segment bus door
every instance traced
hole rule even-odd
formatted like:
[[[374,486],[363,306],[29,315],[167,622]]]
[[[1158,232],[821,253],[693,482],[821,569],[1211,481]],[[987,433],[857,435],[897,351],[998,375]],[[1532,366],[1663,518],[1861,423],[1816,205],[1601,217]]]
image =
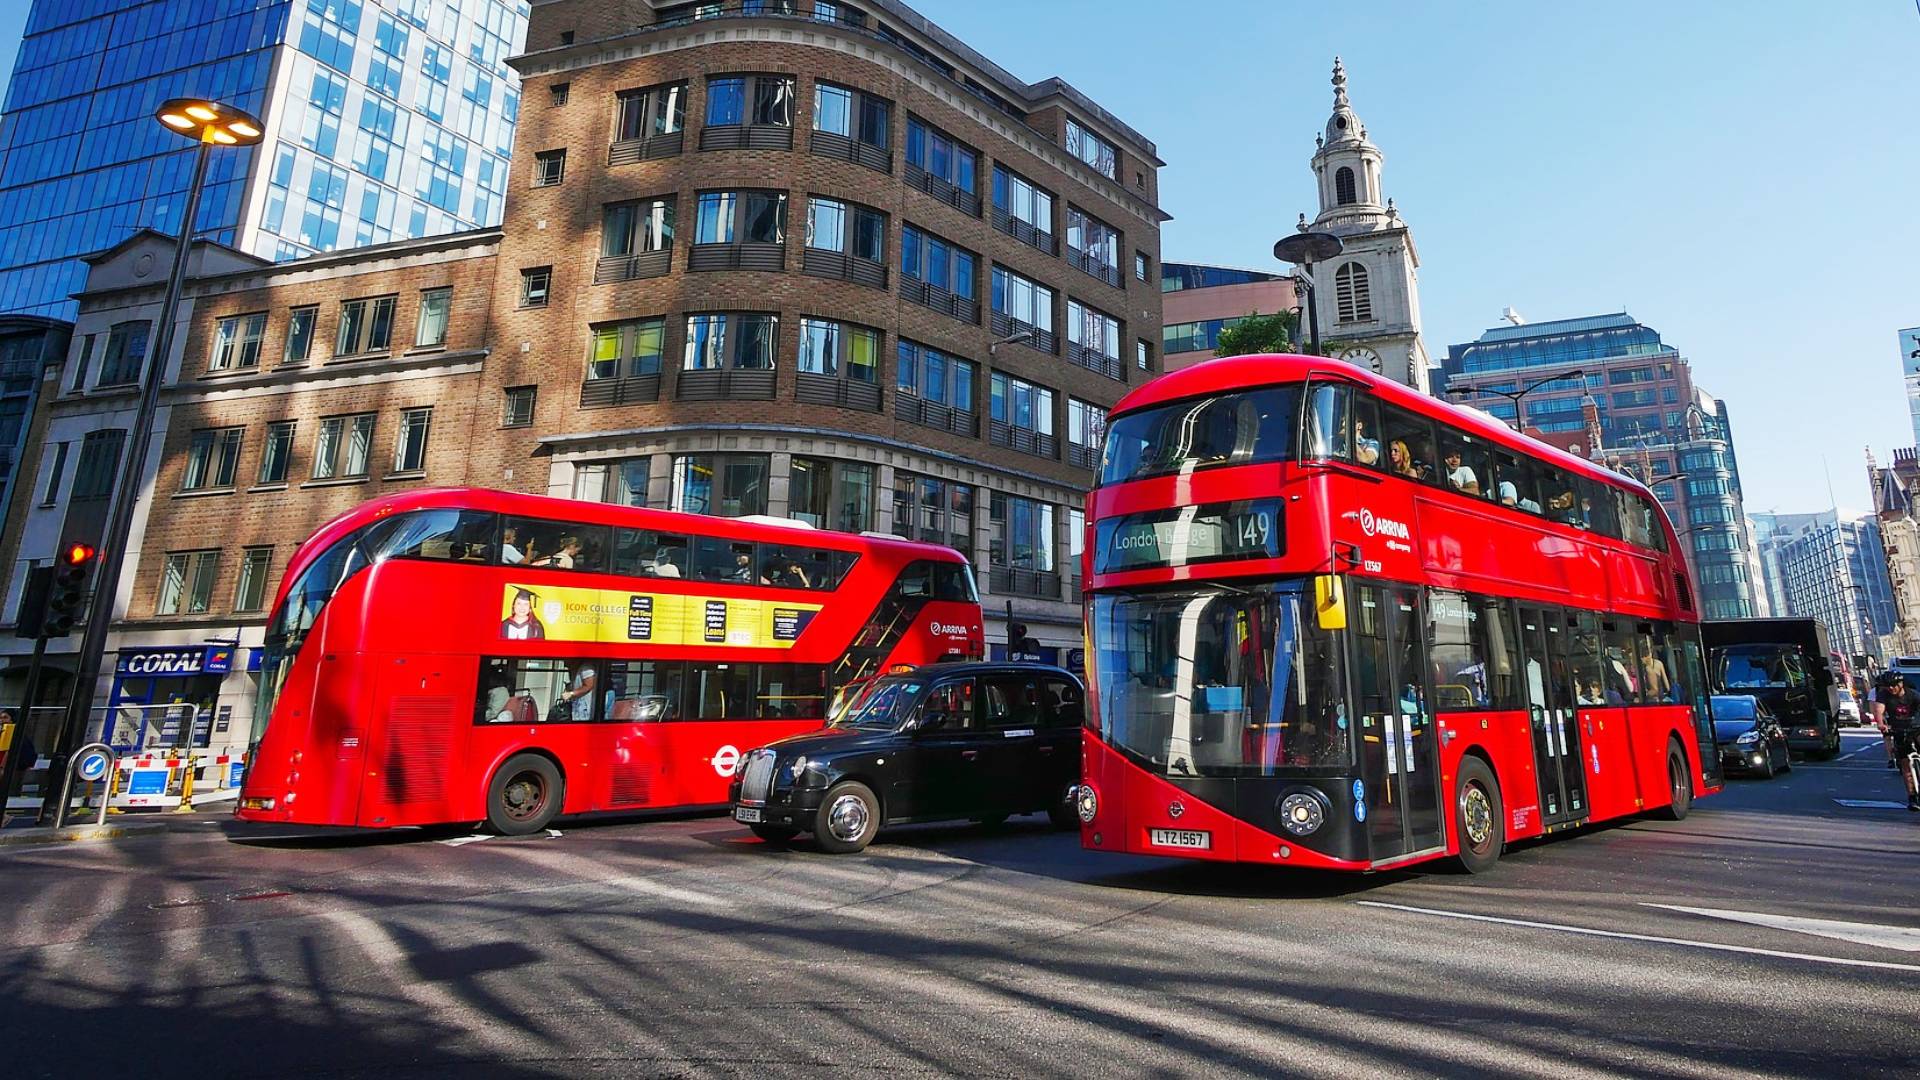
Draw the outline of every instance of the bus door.
[[[1568,630],[1551,613],[1524,605],[1519,608],[1525,661],[1525,680],[1543,825],[1550,826],[1584,820],[1589,815],[1576,696],[1572,683]]]
[[[1430,688],[1426,686],[1425,638],[1419,591],[1412,588],[1354,581],[1353,623],[1355,652],[1354,685],[1362,746],[1362,777],[1366,790],[1367,825],[1373,860],[1380,861],[1444,846],[1442,794],[1438,773],[1438,731],[1433,717]]]

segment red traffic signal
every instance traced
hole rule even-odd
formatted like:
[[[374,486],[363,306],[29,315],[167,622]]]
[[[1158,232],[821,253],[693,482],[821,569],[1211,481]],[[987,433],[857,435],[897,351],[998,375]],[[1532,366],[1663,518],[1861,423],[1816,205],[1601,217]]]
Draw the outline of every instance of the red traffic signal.
[[[63,560],[68,566],[81,567],[92,561],[97,556],[97,548],[88,544],[76,542],[69,545],[63,553]]]

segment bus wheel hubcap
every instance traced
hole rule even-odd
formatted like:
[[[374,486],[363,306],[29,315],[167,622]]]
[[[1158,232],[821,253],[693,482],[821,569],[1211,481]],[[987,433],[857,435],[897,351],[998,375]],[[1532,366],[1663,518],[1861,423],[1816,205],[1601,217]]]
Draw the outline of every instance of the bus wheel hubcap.
[[[506,809],[509,816],[519,820],[524,820],[537,814],[543,805],[545,797],[545,784],[537,774],[523,773],[513,778],[507,786],[505,792]]]
[[[1468,788],[1463,801],[1464,829],[1471,847],[1480,848],[1489,843],[1492,833],[1492,811],[1490,799],[1485,791],[1476,784]]]
[[[866,830],[870,818],[864,801],[857,796],[848,794],[838,797],[829,809],[828,820],[829,830],[836,839],[847,842],[857,840]]]

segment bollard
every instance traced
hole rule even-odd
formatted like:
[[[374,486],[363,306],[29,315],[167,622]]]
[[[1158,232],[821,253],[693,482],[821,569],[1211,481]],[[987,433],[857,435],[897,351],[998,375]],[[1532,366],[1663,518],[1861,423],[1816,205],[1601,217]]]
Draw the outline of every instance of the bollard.
[[[111,770],[106,781],[106,789],[103,798],[103,813],[120,814],[126,812],[121,808],[111,806],[111,801],[117,792],[119,771],[117,764],[115,768]]]
[[[195,770],[195,757],[190,753],[182,762],[181,803],[174,809],[175,813],[195,813],[191,801]]]

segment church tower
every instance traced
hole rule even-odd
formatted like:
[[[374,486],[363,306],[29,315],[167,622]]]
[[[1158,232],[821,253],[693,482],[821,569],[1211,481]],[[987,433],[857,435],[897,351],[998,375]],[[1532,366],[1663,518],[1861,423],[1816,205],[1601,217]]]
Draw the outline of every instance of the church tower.
[[[1337,57],[1333,67],[1334,109],[1310,163],[1318,182],[1319,212],[1309,227],[1303,214],[1299,229],[1333,233],[1345,244],[1343,254],[1313,267],[1314,294],[1326,351],[1356,365],[1400,381],[1423,393],[1429,392],[1427,354],[1421,337],[1417,281],[1418,259],[1410,230],[1381,188],[1382,152],[1371,142],[1348,97],[1346,71]]]

